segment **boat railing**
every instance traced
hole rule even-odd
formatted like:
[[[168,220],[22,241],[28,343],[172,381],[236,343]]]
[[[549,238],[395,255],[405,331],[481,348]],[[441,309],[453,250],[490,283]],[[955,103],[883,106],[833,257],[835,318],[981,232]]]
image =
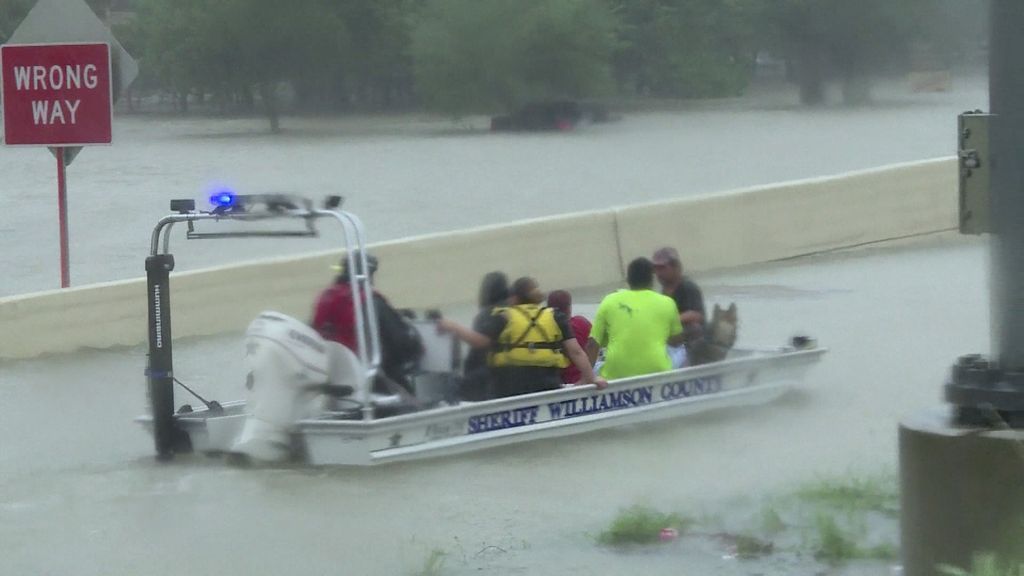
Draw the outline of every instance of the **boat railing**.
[[[157,453],[164,458],[173,455],[180,436],[174,425],[172,339],[170,324],[169,274],[174,268],[174,260],[170,250],[172,230],[177,223],[187,223],[186,239],[199,240],[264,237],[275,238],[314,238],[319,236],[316,221],[326,218],[338,222],[342,227],[347,270],[355,306],[357,355],[370,383],[376,378],[382,359],[379,328],[367,255],[365,228],[358,216],[340,208],[343,199],[339,196],[328,196],[322,209],[316,207],[311,199],[289,194],[236,195],[229,192],[220,192],[211,197],[214,208],[208,211],[196,210],[195,200],[171,200],[171,214],[160,219],[152,231],[149,257],[146,262],[149,315],[149,358],[147,371],[153,414]],[[299,220],[305,224],[303,230],[257,229],[212,232],[196,230],[198,222],[238,222],[248,224],[273,220]],[[369,386],[362,386],[359,393],[363,419],[374,418]]]

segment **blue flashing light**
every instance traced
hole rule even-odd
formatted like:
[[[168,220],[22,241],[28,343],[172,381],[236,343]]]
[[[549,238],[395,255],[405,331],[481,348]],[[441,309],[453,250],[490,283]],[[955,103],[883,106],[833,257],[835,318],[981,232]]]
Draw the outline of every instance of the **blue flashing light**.
[[[237,198],[233,192],[229,190],[220,190],[210,196],[210,200],[213,205],[223,208],[229,208],[235,205]]]

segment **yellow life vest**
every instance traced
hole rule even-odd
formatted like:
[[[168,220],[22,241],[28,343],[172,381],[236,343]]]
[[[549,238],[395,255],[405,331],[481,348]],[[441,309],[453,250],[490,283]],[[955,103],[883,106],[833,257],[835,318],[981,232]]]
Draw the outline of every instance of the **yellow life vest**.
[[[507,321],[505,327],[494,346],[489,359],[490,365],[495,367],[512,366],[528,366],[558,368],[567,367],[570,362],[562,350],[563,335],[555,320],[553,309],[532,304],[525,304],[494,309],[494,313],[503,315]]]

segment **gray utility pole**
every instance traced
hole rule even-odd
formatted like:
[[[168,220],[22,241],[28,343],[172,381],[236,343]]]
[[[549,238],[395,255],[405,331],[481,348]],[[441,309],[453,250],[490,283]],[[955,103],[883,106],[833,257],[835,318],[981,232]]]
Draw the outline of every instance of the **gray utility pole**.
[[[1024,0],[992,0],[989,78],[990,92],[991,124],[989,128],[991,157],[987,159],[991,180],[988,197],[991,239],[991,286],[992,360],[973,355],[961,357],[953,370],[953,379],[946,389],[946,399],[955,406],[958,423],[966,425],[1001,426],[1003,421],[1015,428],[1024,428],[1024,32]]]

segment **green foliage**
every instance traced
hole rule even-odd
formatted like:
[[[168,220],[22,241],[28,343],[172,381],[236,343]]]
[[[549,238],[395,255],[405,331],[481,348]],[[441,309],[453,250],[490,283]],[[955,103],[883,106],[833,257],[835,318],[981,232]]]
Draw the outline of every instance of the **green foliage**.
[[[620,49],[616,55],[616,77],[623,88],[634,93],[668,97],[701,98],[740,95],[751,75],[754,52],[753,0],[633,0],[620,3],[616,11],[622,18]]]
[[[1020,564],[1015,569],[1000,562],[995,554],[987,553],[975,555],[972,561],[972,565],[969,571],[962,568],[945,564],[938,565],[938,573],[943,576],[1024,576],[1024,564]]]
[[[860,0],[853,2],[846,0],[763,0],[760,10],[762,44],[785,56],[801,88],[802,99],[809,104],[823,100],[822,84],[831,73],[843,81],[844,99],[849,103],[861,103],[871,96],[865,78],[874,71],[902,70],[908,68],[911,48],[915,43],[929,42],[940,57],[949,59],[948,47],[958,45],[957,39],[967,39],[958,29],[965,22],[972,30],[964,33],[977,38],[987,3],[983,0]]]
[[[606,545],[648,544],[658,542],[661,530],[665,528],[673,528],[682,533],[689,529],[694,523],[691,519],[672,513],[666,514],[646,506],[637,505],[620,511],[608,529],[599,534],[597,539],[599,543]]]
[[[748,559],[754,558],[770,554],[774,551],[774,544],[768,541],[764,541],[748,535],[736,535],[735,539],[736,553],[739,558]]]
[[[780,533],[785,530],[787,526],[774,506],[770,505],[766,505],[762,507],[760,514],[760,525],[761,530],[765,535],[772,536]]]
[[[439,576],[441,575],[447,553],[443,550],[438,548],[434,548],[430,552],[425,561],[422,569],[416,572],[416,576]]]
[[[610,84],[609,60],[615,41],[615,17],[601,0],[429,0],[418,16],[413,34],[414,65],[419,97],[429,107],[452,115],[510,110],[531,100],[559,98],[584,98],[602,93]]]
[[[894,479],[882,476],[877,477],[851,478],[837,481],[827,480],[819,480],[804,486],[797,491],[796,496],[802,500],[842,511],[872,511],[894,516],[899,513],[899,498]]]
[[[815,527],[817,539],[814,545],[814,558],[830,563],[838,563],[855,559],[865,559],[888,560],[895,559],[898,555],[896,548],[888,543],[869,547],[860,546],[857,535],[845,530],[829,515],[822,513],[816,517]]]
[[[183,112],[191,101],[213,101],[222,112],[249,111],[260,105],[275,124],[280,94],[291,87],[294,108],[309,111],[390,108],[420,105],[452,115],[508,111],[535,100],[596,98],[610,93],[678,98],[728,97],[742,94],[752,76],[755,53],[766,48],[785,58],[806,102],[821,101],[824,81],[835,75],[844,81],[844,93],[851,102],[868,99],[870,86],[864,79],[876,67],[909,60],[910,46],[924,44],[927,57],[948,62],[967,42],[979,43],[984,35],[985,0],[572,0],[185,0],[135,0],[138,18],[115,31],[141,63],[140,90],[156,87],[173,95]],[[0,1],[0,42],[8,36],[30,7],[32,0]],[[105,11],[111,0],[89,0],[96,10]]]
[[[34,3],[34,0],[2,0],[0,3],[0,44],[5,43],[10,36],[28,13]]]

